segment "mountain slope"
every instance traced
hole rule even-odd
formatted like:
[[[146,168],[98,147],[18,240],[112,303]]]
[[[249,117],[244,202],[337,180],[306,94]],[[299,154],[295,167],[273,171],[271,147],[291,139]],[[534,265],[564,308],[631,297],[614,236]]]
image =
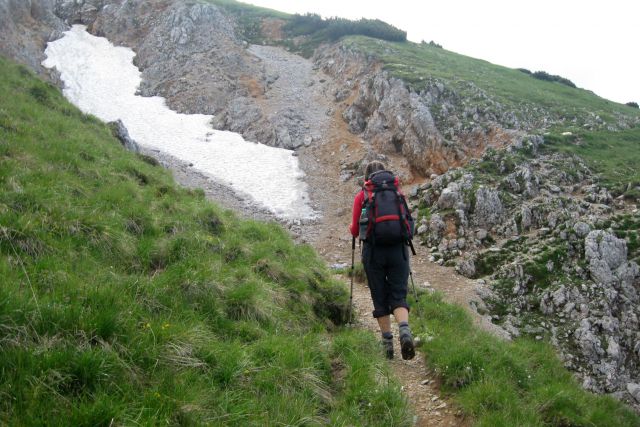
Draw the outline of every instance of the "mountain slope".
[[[25,69],[0,58],[0,353],[0,419],[3,424],[109,425],[114,424],[232,424],[243,425],[331,423],[346,419],[377,420],[406,425],[406,404],[391,381],[380,383],[376,373],[387,371],[371,336],[356,331],[336,332],[334,326],[344,322],[348,298],[343,287],[331,280],[324,266],[309,247],[297,245],[276,225],[240,220],[204,200],[203,192],[178,189],[170,176],[151,159],[126,153],[105,125],[68,104],[54,87],[37,80]]]
[[[628,216],[638,189],[637,172],[637,110],[609,103],[586,92],[555,83],[540,82],[519,71],[499,67],[429,46],[392,43],[361,37],[347,38],[337,43],[325,33],[319,32],[294,37],[285,26],[292,16],[246,6],[232,1],[216,2],[231,5],[234,11],[231,15],[205,2],[181,1],[144,2],[139,0],[119,1],[90,0],[56,3],[40,0],[0,4],[20,9],[20,14],[8,17],[23,19],[22,25],[2,26],[2,31],[15,28],[33,38],[17,56],[37,69],[44,41],[49,37],[58,37],[59,33],[51,33],[50,28],[64,28],[63,21],[86,23],[94,33],[102,34],[119,43],[135,48],[139,55],[136,63],[143,69],[145,81],[141,90],[145,95],[158,94],[166,96],[174,107],[183,111],[210,112],[239,119],[226,121],[219,125],[255,135],[255,139],[277,145],[282,143],[274,130],[304,129],[306,125],[293,116],[283,127],[269,121],[261,102],[278,86],[271,83],[279,76],[269,73],[266,50],[247,45],[246,41],[276,44],[309,55],[317,47],[314,71],[335,78],[323,89],[336,103],[325,112],[331,116],[327,139],[297,150],[300,158],[320,180],[316,198],[328,197],[323,223],[312,225],[314,232],[321,234],[318,245],[327,259],[339,260],[349,252],[344,235],[349,218],[346,211],[351,193],[357,189],[364,163],[374,158],[382,159],[398,171],[405,182],[423,183],[431,173],[439,173],[419,187],[409,188],[419,213],[423,228],[421,234],[444,231],[447,235],[438,235],[431,248],[418,248],[421,255],[431,250],[434,261],[461,268],[470,265],[466,256],[472,257],[479,248],[479,275],[492,274],[504,266],[510,267],[503,273],[512,275],[493,288],[496,292],[484,301],[474,300],[479,313],[510,330],[542,338],[565,334],[558,324],[570,298],[583,298],[580,283],[574,282],[575,289],[563,288],[566,268],[579,272],[587,285],[591,286],[582,256],[582,246],[571,231],[576,223],[574,214],[592,213],[591,208],[597,214],[587,226],[612,227],[605,239],[621,249],[625,239],[630,259],[637,256],[636,220]],[[122,295],[133,301],[137,299],[138,283],[154,290],[148,304],[133,310],[138,319],[156,315],[153,322],[142,320],[139,325],[145,332],[145,346],[160,332],[169,330],[176,323],[162,320],[166,313],[182,312],[181,306],[198,305],[183,295],[192,291],[192,283],[210,285],[215,304],[232,304],[233,310],[213,313],[214,320],[219,314],[228,321],[216,320],[211,335],[229,342],[230,363],[238,359],[253,363],[255,351],[268,353],[276,359],[288,359],[272,364],[255,362],[248,374],[232,367],[222,374],[232,373],[221,383],[212,380],[217,391],[235,387],[224,402],[234,415],[230,422],[246,421],[247,412],[259,413],[251,422],[257,424],[274,421],[294,422],[284,416],[266,420],[266,408],[288,408],[285,398],[298,402],[286,389],[268,389],[267,382],[295,382],[302,377],[319,386],[311,391],[304,389],[302,394],[316,396],[299,404],[303,410],[318,416],[312,420],[344,422],[362,417],[370,424],[379,421],[378,411],[387,411],[395,423],[408,420],[401,401],[391,388],[383,389],[394,399],[388,412],[377,391],[372,395],[357,386],[358,378],[347,375],[354,386],[334,384],[334,378],[342,379],[345,372],[358,372],[367,377],[365,389],[372,385],[372,372],[379,368],[379,360],[361,361],[356,351],[356,359],[345,362],[352,346],[361,347],[373,354],[377,350],[366,337],[343,335],[332,342],[337,343],[328,353],[331,361],[337,356],[340,360],[329,368],[323,355],[318,365],[299,364],[291,376],[270,376],[254,389],[253,381],[267,366],[279,371],[289,367],[290,354],[276,354],[280,344],[290,344],[281,334],[266,351],[242,340],[261,339],[283,326],[272,315],[283,312],[288,321],[285,328],[299,337],[310,329],[312,335],[323,328],[319,325],[335,317],[344,309],[325,302],[332,296],[335,288],[321,280],[330,290],[302,294],[304,313],[289,310],[282,297],[304,285],[314,286],[314,273],[300,271],[291,258],[300,249],[282,249],[279,230],[275,232],[275,242],[271,242],[271,232],[258,225],[237,225],[228,214],[214,210],[199,215],[201,193],[166,190],[154,173],[154,168],[100,152],[87,151],[83,144],[78,158],[57,150],[37,154],[19,151],[17,143],[5,152],[19,154],[8,162],[2,176],[8,190],[2,211],[12,223],[3,236],[3,254],[7,259],[3,268],[12,283],[22,284],[19,306],[28,306],[33,313],[38,311],[26,285],[31,282],[40,284],[34,288],[37,300],[49,303],[46,308],[67,307],[63,296],[52,293],[50,284],[60,284],[70,278],[72,283],[88,282],[87,276],[101,283],[125,277],[132,284],[102,305],[116,307],[118,313],[124,313],[116,298]],[[436,301],[435,306],[427,309],[431,319],[421,319],[424,335],[435,339],[424,348],[446,384],[445,389],[459,396],[476,396],[467,401],[466,411],[489,425],[500,419],[507,425],[521,422],[523,412],[534,423],[595,424],[608,425],[613,418],[618,424],[636,425],[638,420],[609,399],[599,400],[577,388],[560,369],[549,349],[541,350],[534,343],[516,341],[516,346],[531,348],[530,352],[489,341],[460,340],[460,334],[469,332],[460,319],[455,308],[445,307]],[[225,422],[208,402],[197,405],[209,386],[194,387],[192,400],[177,398],[180,394],[173,379],[194,373],[167,368],[165,358],[158,357],[162,371],[149,379],[143,374],[144,385],[135,384],[117,399],[105,398],[102,402],[107,411],[128,420],[122,413],[147,405],[136,396],[151,383],[160,396],[145,396],[152,400],[164,395],[157,385],[158,378],[168,377],[171,407],[161,414],[191,417],[197,421]],[[22,90],[10,89],[12,94],[29,93],[28,99],[35,100],[48,108],[0,106],[0,128],[18,142],[23,142],[22,131],[35,129],[29,138],[33,141],[56,135],[68,136],[77,133],[61,123],[47,124],[47,132],[32,124],[34,117],[52,115],[51,89],[27,85]],[[47,345],[66,345],[68,336],[101,335],[91,331],[103,331],[108,338],[84,341],[77,339],[83,349],[95,344],[116,347],[109,329],[113,318],[106,314],[105,328],[100,321],[86,321],[76,329],[62,322],[54,324],[47,335],[35,330],[43,339],[25,333],[28,342],[34,341],[34,354],[40,354]],[[172,341],[163,341],[166,346],[159,350],[151,345],[151,358],[170,350],[168,358],[184,357],[189,368],[205,370],[204,378],[209,380],[218,367],[228,366],[212,356],[216,352],[186,333],[178,337],[187,347]],[[53,392],[44,396],[60,403],[70,399],[66,388],[57,389],[57,384],[76,381],[82,370],[70,372],[67,365],[61,363],[49,370],[41,369],[43,365],[32,364],[37,372],[48,372],[51,377],[27,374],[15,381],[26,385],[25,378],[35,379],[30,387],[20,388],[22,396],[36,396],[24,401],[37,402],[44,388]],[[20,163],[43,171],[42,179],[59,182],[44,172],[61,169],[77,174],[81,179],[62,179],[51,193],[44,183],[39,190],[24,192],[24,175],[20,175]],[[609,330],[593,328],[582,328],[584,347],[596,356],[616,354],[616,345],[623,343],[618,335],[602,337],[597,334]],[[56,248],[58,237],[66,249],[81,247],[73,260],[51,261],[49,249]],[[513,384],[515,380],[523,380],[527,371],[542,366],[554,366],[543,373],[551,373],[535,380],[536,392],[529,394],[529,383]],[[19,331],[32,324],[41,327],[34,319],[37,313],[22,323],[16,320],[20,313],[9,301],[6,326],[16,324]],[[328,340],[322,331],[317,341],[304,345],[321,352],[326,350]],[[488,214],[501,225],[494,229],[472,222]],[[269,397],[264,404],[244,401],[245,391]],[[26,352],[16,352],[8,362],[11,369],[21,360],[34,361]],[[513,314],[544,321],[546,326],[514,324],[520,321]],[[62,116],[72,116],[93,126],[102,127],[91,119],[62,108]],[[543,193],[541,199],[529,200],[524,192],[534,184]],[[72,323],[87,313],[99,313],[91,299],[85,298],[82,303],[90,302],[90,310],[71,315]],[[69,210],[61,213],[40,201],[41,196],[53,204],[60,200]],[[103,177],[108,177],[109,191],[92,193],[98,182]],[[77,259],[90,259],[95,268],[83,267],[76,278]],[[543,300],[548,312],[544,316],[558,315],[558,319],[549,320],[535,311]],[[191,276],[191,265],[202,265],[204,259],[208,263],[205,272]],[[105,171],[99,161],[104,158],[114,162],[118,169]],[[180,284],[175,300],[167,301],[164,292]],[[266,255],[254,253],[257,247],[262,251],[276,253],[279,259],[272,264]],[[80,396],[95,411],[94,391]],[[104,212],[104,206],[114,207],[112,215],[93,217],[93,212]],[[490,350],[499,346],[501,355],[517,355],[515,359],[494,356]],[[239,274],[221,265],[235,264],[236,260],[242,265]],[[96,383],[112,392],[110,380],[117,377],[108,373],[106,383]],[[560,152],[578,153],[585,160],[577,160],[569,156],[556,156]],[[451,296],[461,289],[447,289],[443,280],[438,287]],[[319,265],[304,252],[300,263]],[[618,356],[627,354],[629,339],[627,335]],[[512,403],[511,392],[517,393],[526,403]],[[22,343],[12,327],[8,341]],[[99,266],[101,262],[121,269],[114,273]],[[460,294],[472,293],[471,281],[464,281],[465,288]],[[614,263],[619,267],[630,265],[620,255]],[[127,319],[124,337],[135,329]],[[83,140],[93,141],[92,133],[80,132]],[[308,82],[318,86],[326,78],[317,77]],[[326,384],[337,400],[326,399]],[[70,352],[71,366],[78,366],[75,353]],[[308,315],[315,319],[311,325],[301,325]],[[618,390],[618,397],[631,398],[631,393]],[[12,211],[14,207],[24,214],[24,222]],[[534,353],[542,351],[547,359],[543,363]],[[548,396],[545,391],[564,389],[571,389]],[[556,377],[567,384],[560,385],[547,381]],[[122,189],[111,179],[114,175],[122,180]],[[456,319],[461,324],[451,328],[447,320]],[[169,198],[159,208],[155,198]],[[372,409],[360,408],[361,402],[372,403]],[[243,287],[236,293],[231,290],[238,281]],[[518,267],[527,268],[525,276],[518,276]],[[21,414],[38,413],[21,406]],[[526,210],[531,202],[535,203],[540,210]],[[49,293],[43,298],[38,287],[45,287]],[[71,313],[79,304],[74,300],[69,303]],[[51,8],[43,15],[37,5]],[[487,147],[507,147],[507,150],[487,150]],[[453,276],[452,271],[442,268],[443,275]],[[6,16],[6,9],[0,9],[0,21]],[[41,156],[41,160],[32,164],[27,160]],[[22,109],[29,112],[21,116],[13,113]],[[590,204],[588,210],[579,204],[585,200]],[[59,269],[49,268],[47,263],[61,265]],[[291,147],[305,145],[303,140],[295,142]],[[462,348],[450,344],[467,341]],[[51,194],[68,194],[58,200]],[[428,254],[417,262],[427,264]],[[579,315],[576,310],[567,309],[570,315]],[[148,353],[147,349],[138,349],[138,355]],[[73,406],[61,404],[61,412]],[[307,303],[322,310],[317,314]],[[477,348],[489,349],[479,356]],[[473,174],[473,182],[464,177],[469,173]],[[471,300],[462,298],[461,303],[466,306]],[[336,194],[321,190],[332,187]],[[43,267],[44,275],[33,274]],[[491,364],[497,371],[484,370]],[[218,222],[224,225],[224,230],[218,230]],[[106,367],[119,365],[100,362]],[[59,342],[55,331],[61,329]],[[323,307],[332,313],[326,317]],[[497,395],[494,390],[509,391]],[[496,377],[503,383],[490,382]],[[7,411],[15,410],[9,402]],[[441,207],[438,201],[445,192]],[[282,254],[288,259],[283,266]],[[618,316],[617,306],[611,312]],[[339,300],[345,295],[337,291]],[[241,231],[234,235],[230,229]],[[57,249],[56,256],[65,251]],[[289,268],[297,271],[291,276]],[[474,375],[466,372],[468,366]],[[42,215],[41,206],[47,207]],[[101,206],[97,211],[94,202]],[[581,415],[588,409],[589,415]]]

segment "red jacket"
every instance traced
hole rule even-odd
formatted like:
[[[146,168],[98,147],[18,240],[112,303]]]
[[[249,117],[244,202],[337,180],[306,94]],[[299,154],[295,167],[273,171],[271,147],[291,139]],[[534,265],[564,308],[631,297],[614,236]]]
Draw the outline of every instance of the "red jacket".
[[[359,221],[363,204],[365,199],[364,190],[362,190],[356,194],[353,204],[352,219],[349,229],[353,237],[359,237]]]

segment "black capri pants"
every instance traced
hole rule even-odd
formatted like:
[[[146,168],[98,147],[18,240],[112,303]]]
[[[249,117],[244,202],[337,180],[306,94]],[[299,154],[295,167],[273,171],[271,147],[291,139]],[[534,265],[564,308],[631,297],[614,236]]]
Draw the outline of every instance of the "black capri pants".
[[[406,299],[407,295],[409,270],[409,263],[406,244],[402,243],[389,246],[374,246],[366,242],[363,247],[362,259],[369,286],[374,307],[373,317],[378,318],[392,314],[394,309],[401,307],[409,309]]]

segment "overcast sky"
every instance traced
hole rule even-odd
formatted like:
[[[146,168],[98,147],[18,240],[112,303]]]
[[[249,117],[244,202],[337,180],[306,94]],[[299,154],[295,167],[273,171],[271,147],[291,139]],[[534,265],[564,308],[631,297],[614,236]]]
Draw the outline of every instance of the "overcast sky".
[[[317,13],[325,17],[336,16],[354,19],[364,18],[378,18],[408,32],[408,39],[416,42],[433,40],[448,50],[512,68],[522,67],[535,71],[541,70],[567,78],[580,87],[591,90],[600,96],[621,103],[632,101],[640,102],[640,0],[538,0],[534,1],[508,0],[384,0],[244,0],[245,2],[291,13]]]

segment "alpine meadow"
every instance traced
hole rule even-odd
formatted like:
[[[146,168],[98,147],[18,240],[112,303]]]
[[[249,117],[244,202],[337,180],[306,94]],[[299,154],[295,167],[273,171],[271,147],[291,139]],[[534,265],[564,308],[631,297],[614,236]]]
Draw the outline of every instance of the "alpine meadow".
[[[379,20],[291,14],[230,0],[24,0],[0,0],[0,425],[25,426],[134,426],[138,425],[223,426],[640,426],[640,110],[635,102],[620,105],[545,70],[512,69],[455,53],[435,42],[412,43],[404,30]],[[388,248],[370,237],[378,226],[353,234],[368,209],[367,221],[400,221],[408,208],[413,216],[400,231],[409,279],[402,285],[400,302],[389,305],[391,331],[381,322],[371,262]],[[76,52],[76,71],[53,65],[52,44],[89,36],[104,51]],[[375,217],[382,190],[374,187],[370,165],[384,166],[385,189],[390,182],[399,210]],[[119,66],[133,75],[127,108],[114,108],[124,97],[107,78],[119,75]],[[155,103],[172,115],[157,125],[135,106],[139,100]],[[100,118],[99,102],[113,103],[116,120]],[[89,102],[78,94],[92,90],[110,95]],[[407,322],[393,320],[407,303]],[[391,272],[382,279],[391,296]]]

